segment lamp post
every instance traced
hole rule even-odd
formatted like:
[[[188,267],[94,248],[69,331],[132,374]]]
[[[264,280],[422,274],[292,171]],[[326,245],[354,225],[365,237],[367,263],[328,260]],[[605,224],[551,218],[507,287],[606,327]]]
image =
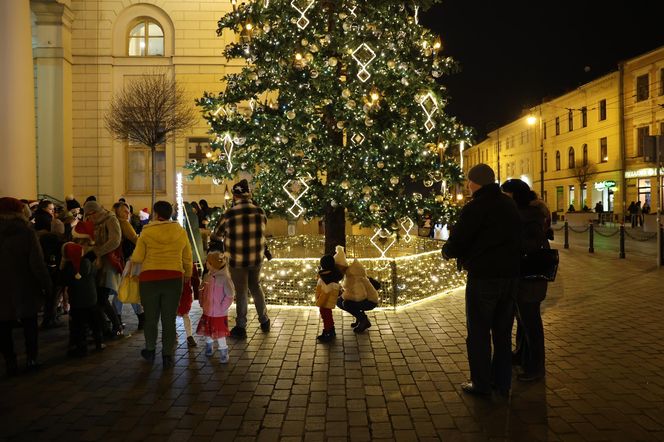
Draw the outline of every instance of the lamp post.
[[[540,158],[540,193],[539,197],[544,200],[544,165],[543,132],[543,128],[542,109],[540,104],[539,109],[539,118],[532,115],[527,118],[528,125],[534,126],[539,120],[539,136]]]

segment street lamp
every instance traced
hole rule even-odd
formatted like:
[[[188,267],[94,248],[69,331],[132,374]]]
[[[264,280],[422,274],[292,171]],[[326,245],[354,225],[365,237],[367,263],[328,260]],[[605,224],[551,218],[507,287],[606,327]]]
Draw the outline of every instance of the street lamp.
[[[539,109],[539,118],[533,115],[528,116],[526,122],[527,120],[528,125],[533,126],[539,122],[539,131],[540,153],[540,193],[539,197],[544,200],[544,165],[543,136],[543,131],[542,110],[540,104]]]

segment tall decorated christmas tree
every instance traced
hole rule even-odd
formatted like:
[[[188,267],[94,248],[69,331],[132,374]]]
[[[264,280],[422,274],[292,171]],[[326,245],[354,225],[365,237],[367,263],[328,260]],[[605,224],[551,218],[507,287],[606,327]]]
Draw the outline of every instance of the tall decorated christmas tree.
[[[446,222],[457,210],[449,190],[462,179],[460,167],[443,153],[448,147],[457,145],[470,134],[445,112],[446,92],[438,79],[456,68],[452,60],[441,55],[441,39],[417,23],[420,9],[428,7],[436,0],[421,1],[299,0],[255,0],[237,6],[218,21],[218,36],[229,30],[237,34],[237,40],[224,48],[226,58],[246,60],[246,67],[225,77],[226,87],[222,93],[207,93],[198,101],[215,136],[210,161],[189,164],[193,176],[211,176],[218,180],[233,178],[241,170],[254,176],[254,199],[270,215],[324,219],[327,253],[338,244],[345,245],[345,220],[378,229],[380,236],[394,235],[426,215]]]

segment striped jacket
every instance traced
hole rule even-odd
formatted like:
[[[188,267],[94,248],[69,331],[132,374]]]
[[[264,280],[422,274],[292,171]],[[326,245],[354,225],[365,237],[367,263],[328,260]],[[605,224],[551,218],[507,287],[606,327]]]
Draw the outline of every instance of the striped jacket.
[[[225,255],[229,260],[229,265],[234,268],[254,267],[261,264],[266,243],[265,234],[267,219],[263,210],[248,199],[242,199],[224,213],[213,236],[224,240]]]

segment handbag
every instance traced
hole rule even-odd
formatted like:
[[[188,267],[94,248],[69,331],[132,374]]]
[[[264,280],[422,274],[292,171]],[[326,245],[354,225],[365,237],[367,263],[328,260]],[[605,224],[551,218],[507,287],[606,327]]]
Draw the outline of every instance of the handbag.
[[[139,284],[139,277],[141,265],[139,264],[132,263],[132,261],[128,261],[124,269],[118,291],[118,298],[122,303],[133,304],[141,304]]]
[[[120,245],[115,249],[106,255],[105,256],[108,261],[114,270],[115,270],[119,273],[122,273],[125,266],[125,262],[124,261],[122,245]]]
[[[523,255],[521,259],[521,278],[529,280],[539,280],[554,281],[557,273],[559,262],[559,254],[557,249],[541,248]]]

